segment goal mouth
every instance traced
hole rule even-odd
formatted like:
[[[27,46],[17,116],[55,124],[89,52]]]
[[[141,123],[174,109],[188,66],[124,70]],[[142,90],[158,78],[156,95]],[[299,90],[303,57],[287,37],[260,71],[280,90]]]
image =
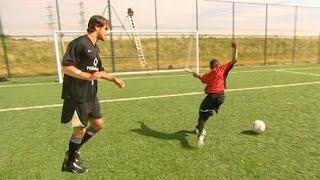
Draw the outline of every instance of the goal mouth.
[[[184,71],[188,72],[192,71],[199,72],[199,34],[197,30],[114,30],[109,32],[109,38],[105,42],[99,41],[98,43],[100,50],[100,56],[106,71],[110,72],[117,75],[128,75],[158,73],[164,73]],[[61,63],[67,44],[74,39],[87,33],[84,31],[54,31],[54,37],[57,71],[59,81],[61,84],[63,77]]]

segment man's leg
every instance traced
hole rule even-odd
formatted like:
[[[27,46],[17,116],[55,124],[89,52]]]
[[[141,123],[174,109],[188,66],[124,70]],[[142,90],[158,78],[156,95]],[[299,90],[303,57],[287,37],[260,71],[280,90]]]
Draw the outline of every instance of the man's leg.
[[[74,127],[73,133],[69,142],[68,159],[68,164],[73,164],[71,163],[75,162],[76,156],[76,154],[79,149],[81,145],[82,140],[86,131],[86,128],[84,127]]]
[[[76,160],[77,153],[81,145],[81,142],[85,132],[86,131],[85,127],[74,127],[73,133],[70,139],[69,144],[69,148],[66,154],[68,155],[64,162],[62,166],[62,171],[67,171],[75,173],[84,173],[88,171],[84,166],[77,163]]]
[[[104,127],[104,122],[102,118],[99,119],[94,119],[90,120],[90,125],[87,129],[84,135],[80,144],[81,147],[84,144]]]
[[[92,110],[90,113],[90,120],[89,118],[90,125],[87,129],[81,142],[81,146],[84,144],[97,133],[104,127],[104,123],[101,112],[100,111],[100,104],[98,98],[96,98],[94,102],[90,104],[92,106]]]

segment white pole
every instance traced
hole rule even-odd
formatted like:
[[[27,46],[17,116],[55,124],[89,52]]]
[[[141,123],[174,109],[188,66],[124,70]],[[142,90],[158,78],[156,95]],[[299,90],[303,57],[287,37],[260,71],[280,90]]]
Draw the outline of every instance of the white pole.
[[[196,70],[197,74],[201,73],[199,71],[199,32],[197,29],[196,34]]]
[[[55,47],[56,63],[57,69],[58,79],[59,83],[62,83],[63,81],[62,74],[62,70],[60,58],[60,54],[59,50],[58,41],[57,33],[56,31],[52,32],[54,33],[54,41]]]

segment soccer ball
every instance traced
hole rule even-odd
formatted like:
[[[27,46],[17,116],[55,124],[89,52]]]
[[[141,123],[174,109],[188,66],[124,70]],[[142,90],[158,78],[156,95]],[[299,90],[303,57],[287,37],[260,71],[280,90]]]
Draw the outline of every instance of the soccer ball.
[[[257,120],[253,122],[252,125],[252,131],[256,133],[260,133],[264,131],[265,129],[265,125],[264,121],[260,120]]]

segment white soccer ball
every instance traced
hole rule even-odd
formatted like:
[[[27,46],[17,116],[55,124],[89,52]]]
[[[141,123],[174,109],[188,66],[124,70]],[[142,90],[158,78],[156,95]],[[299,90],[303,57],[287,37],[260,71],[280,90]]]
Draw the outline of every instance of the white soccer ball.
[[[264,131],[266,126],[265,125],[264,121],[260,120],[257,120],[253,122],[252,125],[252,131],[256,133],[260,133]]]

